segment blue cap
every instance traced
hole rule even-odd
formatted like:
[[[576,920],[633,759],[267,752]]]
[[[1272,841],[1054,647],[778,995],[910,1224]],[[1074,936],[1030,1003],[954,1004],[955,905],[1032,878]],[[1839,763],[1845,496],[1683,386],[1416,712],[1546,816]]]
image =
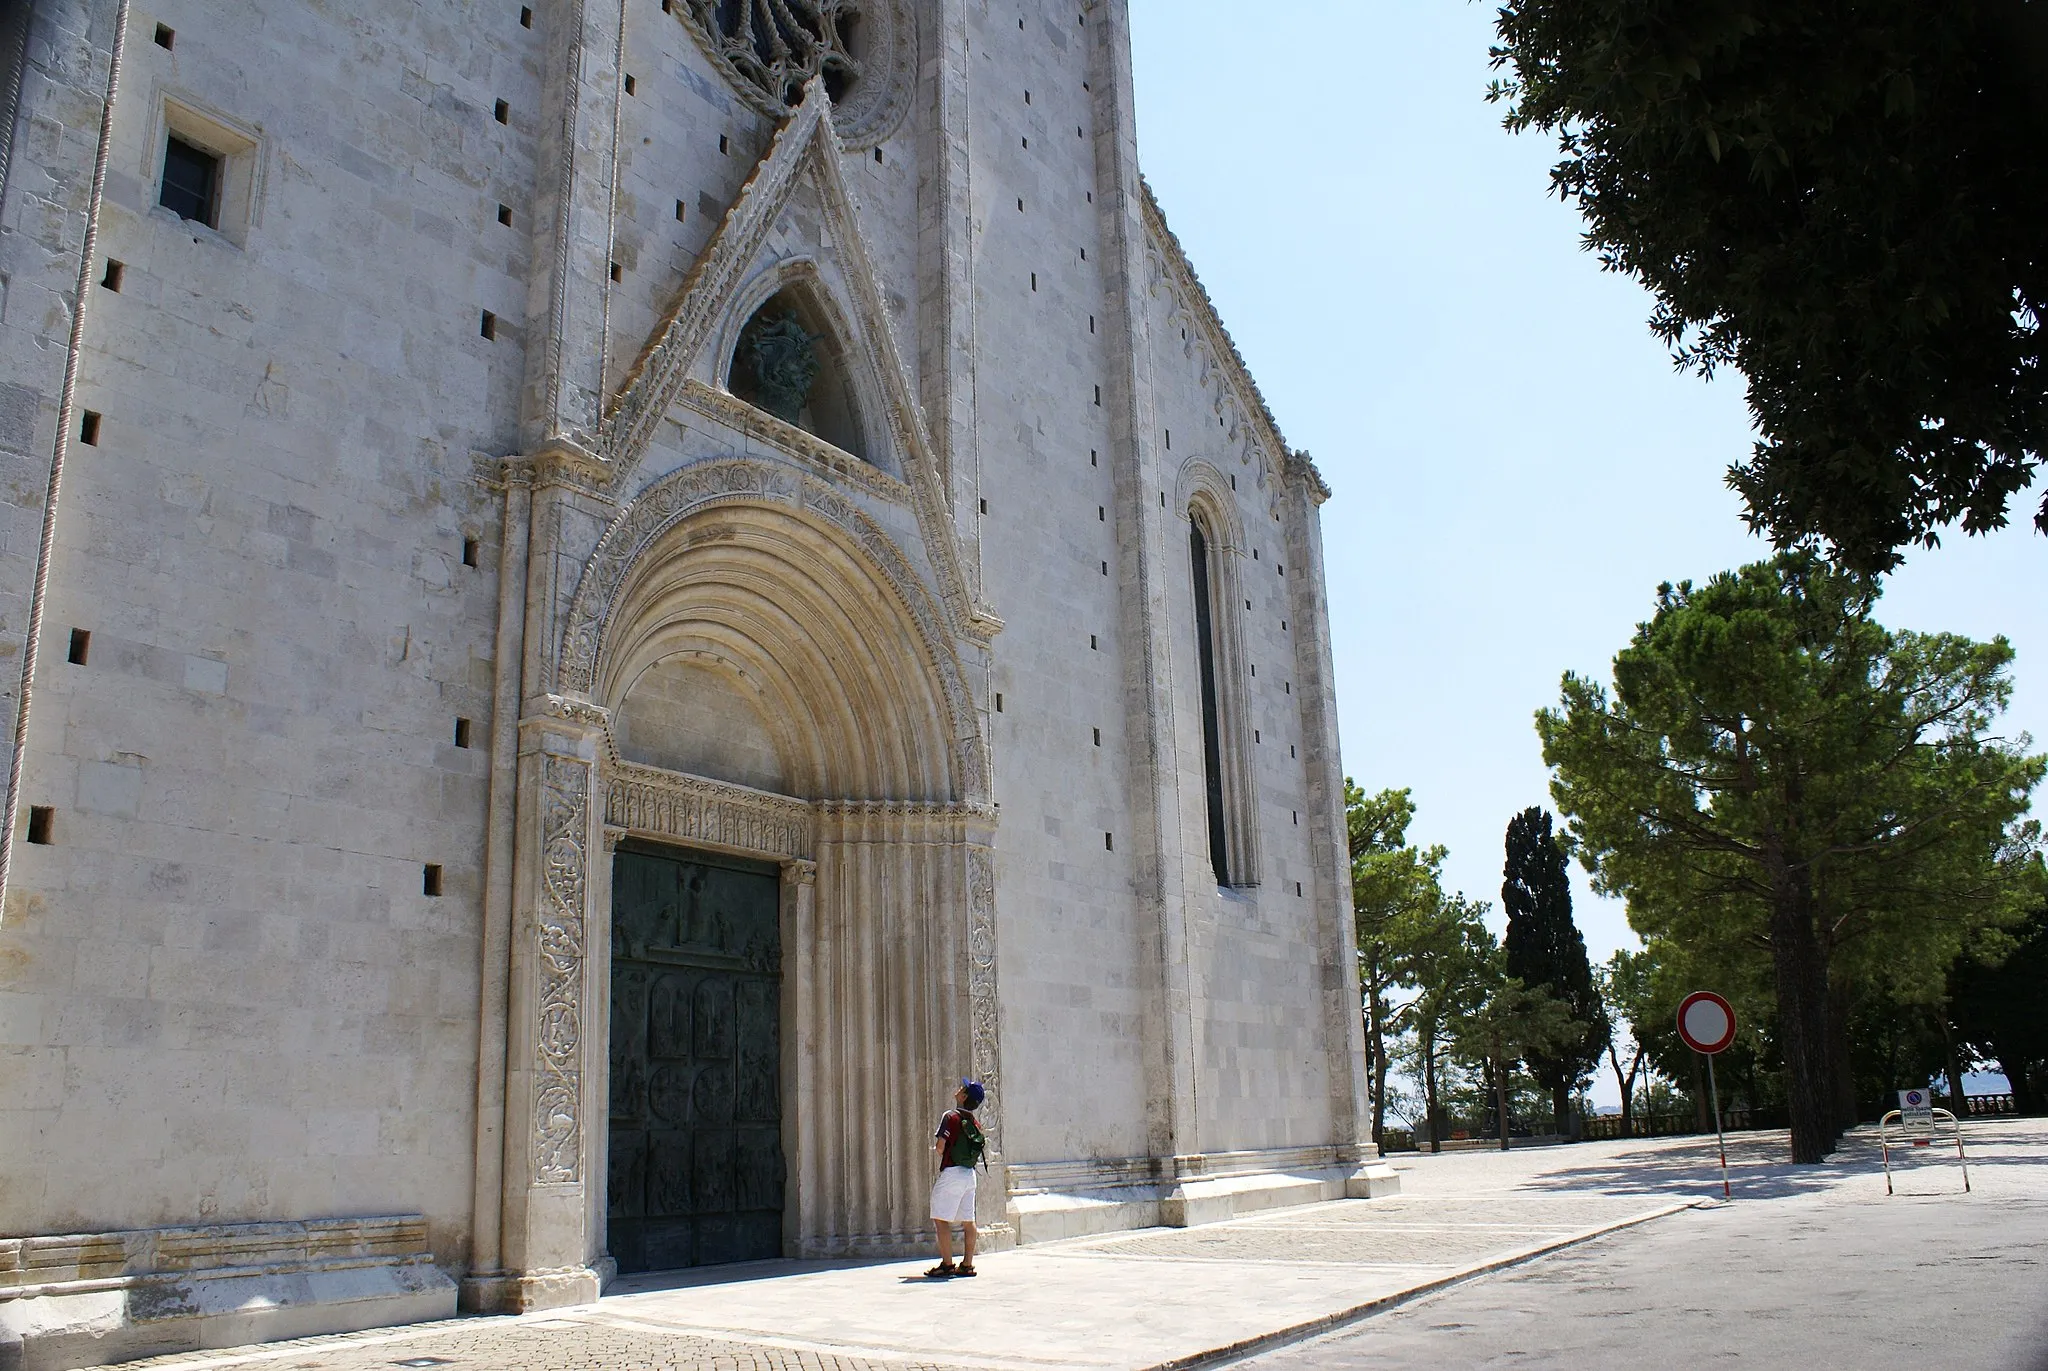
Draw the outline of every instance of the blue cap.
[[[983,1103],[986,1094],[984,1086],[980,1083],[970,1078],[963,1078],[961,1082],[961,1088],[966,1092],[968,1108],[977,1108]]]

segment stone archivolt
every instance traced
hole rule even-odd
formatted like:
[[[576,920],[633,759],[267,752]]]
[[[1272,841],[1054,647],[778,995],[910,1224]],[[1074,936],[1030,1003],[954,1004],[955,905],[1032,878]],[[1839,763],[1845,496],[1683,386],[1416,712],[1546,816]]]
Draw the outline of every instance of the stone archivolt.
[[[769,692],[796,788],[809,795],[904,799],[956,794],[972,802],[986,801],[988,770],[971,694],[937,608],[897,543],[833,487],[778,462],[738,458],[683,467],[656,482],[619,513],[592,553],[565,617],[556,679],[562,691],[617,701],[640,672],[664,656],[700,647],[745,666]],[[886,645],[912,643],[921,662],[889,661]],[[853,752],[826,744],[825,739],[868,739],[867,749]],[[809,678],[791,668],[801,660],[815,667]],[[869,662],[881,672],[874,680],[860,674]],[[877,573],[888,594],[875,596]]]

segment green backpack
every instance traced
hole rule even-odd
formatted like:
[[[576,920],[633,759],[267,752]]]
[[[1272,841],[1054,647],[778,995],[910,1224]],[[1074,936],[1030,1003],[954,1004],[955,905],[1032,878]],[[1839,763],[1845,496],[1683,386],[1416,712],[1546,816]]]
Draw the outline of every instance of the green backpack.
[[[972,1113],[965,1110],[955,1110],[961,1125],[960,1134],[952,1140],[948,1147],[947,1165],[974,1168],[978,1163],[985,1166],[984,1155],[987,1141]]]

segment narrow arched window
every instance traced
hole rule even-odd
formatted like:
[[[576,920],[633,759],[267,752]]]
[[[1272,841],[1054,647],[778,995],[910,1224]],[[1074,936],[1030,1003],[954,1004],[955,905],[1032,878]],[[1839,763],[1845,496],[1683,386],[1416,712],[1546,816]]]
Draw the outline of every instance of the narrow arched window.
[[[1243,627],[1236,609],[1244,597],[1238,582],[1239,547],[1227,512],[1214,507],[1208,494],[1188,506],[1190,565],[1199,680],[1198,701],[1200,712],[1207,848],[1218,886],[1245,889],[1259,885],[1259,820],[1252,746],[1258,738],[1249,721],[1251,666],[1245,655]]]
[[[1218,618],[1211,577],[1209,542],[1199,518],[1190,520],[1190,553],[1193,577],[1199,666],[1204,768],[1209,849],[1217,883],[1227,887],[1231,882],[1225,795],[1223,744],[1216,633]]]

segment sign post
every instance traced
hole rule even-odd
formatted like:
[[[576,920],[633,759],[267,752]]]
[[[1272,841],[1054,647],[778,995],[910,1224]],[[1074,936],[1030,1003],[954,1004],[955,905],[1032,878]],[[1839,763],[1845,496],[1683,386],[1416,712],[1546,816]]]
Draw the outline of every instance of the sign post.
[[[1725,1143],[1714,1069],[1714,1057],[1731,1045],[1736,1033],[1736,1018],[1731,1003],[1714,992],[1699,991],[1689,995],[1679,1004],[1677,1026],[1680,1037],[1687,1045],[1707,1059],[1711,1100],[1721,1164],[1724,1199],[1732,1198],[1728,1179]]]

